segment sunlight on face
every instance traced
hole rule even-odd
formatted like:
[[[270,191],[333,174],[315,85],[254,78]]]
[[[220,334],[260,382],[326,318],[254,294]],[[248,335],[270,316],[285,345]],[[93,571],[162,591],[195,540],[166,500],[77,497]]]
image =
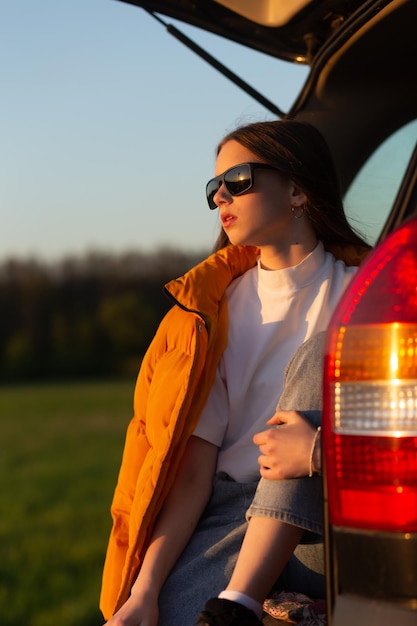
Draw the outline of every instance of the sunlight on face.
[[[298,246],[297,252],[305,257],[304,242],[309,253],[317,242],[308,219],[293,219],[292,207],[302,207],[306,201],[305,195],[299,191],[292,182],[282,177],[278,171],[258,169],[253,172],[254,182],[248,192],[234,197],[223,183],[213,198],[219,208],[221,223],[231,242],[237,245],[253,245],[260,248],[262,259],[272,255],[280,258],[272,265],[285,266],[293,264],[291,259],[295,250],[294,246]],[[241,163],[262,161],[249,150],[233,139],[222,146],[216,162],[216,175],[220,175],[228,169]]]

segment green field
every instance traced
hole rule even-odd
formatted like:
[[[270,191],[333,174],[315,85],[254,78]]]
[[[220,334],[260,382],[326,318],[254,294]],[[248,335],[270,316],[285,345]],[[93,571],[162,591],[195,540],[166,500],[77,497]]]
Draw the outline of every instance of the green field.
[[[101,626],[103,622],[98,606],[101,572],[111,522],[109,508],[120,462],[126,427],[132,413],[133,382],[107,382],[0,387],[0,414],[2,450],[0,457],[1,506],[0,523],[0,626]]]

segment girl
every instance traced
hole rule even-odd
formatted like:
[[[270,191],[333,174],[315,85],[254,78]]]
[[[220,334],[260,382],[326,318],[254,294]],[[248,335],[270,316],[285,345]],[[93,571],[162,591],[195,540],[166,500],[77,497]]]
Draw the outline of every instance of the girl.
[[[329,150],[320,133],[308,124],[288,120],[250,124],[227,135],[218,147],[215,177],[207,184],[207,197],[210,209],[218,207],[223,231],[214,254],[165,288],[175,304],[160,325],[140,368],[134,399],[134,416],[129,426],[119,478],[112,505],[113,524],[103,576],[101,607],[109,626],[193,626],[206,599],[217,595],[229,581],[247,525],[245,515],[259,481],[258,449],[251,441],[272,415],[283,388],[285,366],[304,342],[325,329],[339,298],[368,247],[347,223]],[[291,468],[292,475],[299,475],[306,462]],[[245,623],[227,615],[222,624]],[[291,550],[302,537],[291,532]],[[308,432],[308,446],[313,444],[314,431]]]

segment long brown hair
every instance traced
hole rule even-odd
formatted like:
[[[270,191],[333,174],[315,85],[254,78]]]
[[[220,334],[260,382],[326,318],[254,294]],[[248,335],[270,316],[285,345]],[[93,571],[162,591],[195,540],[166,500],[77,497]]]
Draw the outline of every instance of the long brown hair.
[[[363,238],[354,230],[347,220],[341,196],[338,179],[329,148],[321,133],[311,124],[293,120],[278,120],[280,121],[259,122],[240,127],[226,135],[217,147],[217,155],[221,150],[222,146],[230,140],[235,140],[250,151],[262,161],[277,168],[282,175],[297,185],[307,198],[305,213],[310,221],[318,239],[322,241],[326,249],[338,245],[351,245],[370,248]],[[228,237],[222,229],[215,245],[215,251],[229,244]]]

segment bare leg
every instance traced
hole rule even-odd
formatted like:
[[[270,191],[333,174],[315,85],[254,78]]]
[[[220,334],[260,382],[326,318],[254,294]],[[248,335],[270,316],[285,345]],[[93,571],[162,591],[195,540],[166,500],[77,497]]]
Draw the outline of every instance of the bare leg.
[[[226,590],[238,591],[249,596],[258,602],[262,603],[284,568],[301,539],[304,532],[302,528],[288,524],[276,519],[268,517],[251,517],[233,574]]]

